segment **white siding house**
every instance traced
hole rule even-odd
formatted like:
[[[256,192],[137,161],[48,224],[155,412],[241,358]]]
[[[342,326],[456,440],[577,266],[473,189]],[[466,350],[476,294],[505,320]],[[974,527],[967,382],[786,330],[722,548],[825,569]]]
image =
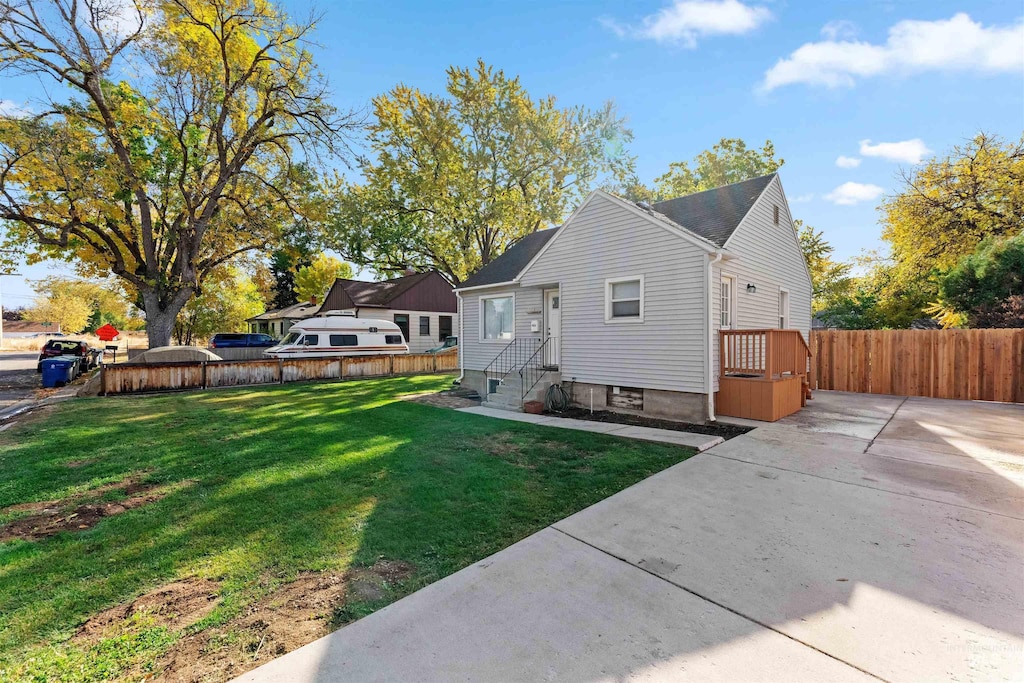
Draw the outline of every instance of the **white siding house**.
[[[562,227],[531,234],[457,288],[464,331],[460,344],[463,383],[496,400],[497,377],[508,383],[516,378],[515,366],[533,362],[547,371],[541,390],[554,381],[571,388],[575,402],[669,418],[702,421],[712,414],[718,371],[718,331],[723,323],[723,279],[727,283],[725,325],[734,329],[788,328],[809,334],[811,283],[778,176],[774,174],[649,206],[635,204],[603,191],[592,192]]]

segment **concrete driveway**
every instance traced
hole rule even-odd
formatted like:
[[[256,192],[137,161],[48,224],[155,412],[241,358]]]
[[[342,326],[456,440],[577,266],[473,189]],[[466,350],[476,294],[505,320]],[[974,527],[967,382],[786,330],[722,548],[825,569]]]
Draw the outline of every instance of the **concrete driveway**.
[[[724,443],[644,481],[372,615],[242,677],[246,681],[434,681],[471,680],[533,681],[702,680],[1022,680],[1024,671],[1024,407],[820,392],[802,413]]]

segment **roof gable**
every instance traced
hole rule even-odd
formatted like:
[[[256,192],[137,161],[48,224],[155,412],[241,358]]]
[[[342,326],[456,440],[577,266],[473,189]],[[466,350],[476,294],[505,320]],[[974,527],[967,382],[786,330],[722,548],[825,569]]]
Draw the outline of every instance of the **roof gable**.
[[[776,177],[775,173],[652,204],[653,210],[688,230],[722,248],[772,180]]]
[[[520,274],[548,242],[561,229],[557,227],[531,233],[523,237],[504,252],[470,277],[460,285],[459,289],[466,289],[510,282],[517,278]]]
[[[393,308],[398,307],[415,310],[457,311],[457,305],[450,283],[436,272],[428,271],[398,278],[376,282],[361,281],[348,279],[337,279],[328,293],[318,313],[360,307]]]

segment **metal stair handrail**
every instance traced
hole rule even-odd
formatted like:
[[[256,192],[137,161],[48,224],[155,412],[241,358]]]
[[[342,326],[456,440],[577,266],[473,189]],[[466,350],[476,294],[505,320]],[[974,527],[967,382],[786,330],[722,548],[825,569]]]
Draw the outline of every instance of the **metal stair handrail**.
[[[521,397],[521,402],[527,396],[549,370],[543,363],[537,361],[538,356],[543,359],[543,353],[553,337],[548,337],[540,344],[519,370],[522,390]],[[532,382],[527,387],[527,384],[532,378]]]
[[[518,338],[513,340],[507,345],[501,351],[484,370],[487,383],[487,393],[491,394],[491,380],[496,380],[499,385],[512,373],[521,369],[527,359],[532,358],[540,341],[536,338]]]

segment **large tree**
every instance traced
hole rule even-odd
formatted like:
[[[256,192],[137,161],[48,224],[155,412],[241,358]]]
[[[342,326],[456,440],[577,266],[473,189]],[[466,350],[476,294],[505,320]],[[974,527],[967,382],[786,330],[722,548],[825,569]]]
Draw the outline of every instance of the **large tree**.
[[[351,115],[341,115],[325,101],[326,89],[307,48],[313,22],[294,23],[270,1],[247,0],[0,0],[0,70],[51,79],[61,86],[39,114],[28,118],[0,117],[0,217],[5,223],[8,245],[30,251],[28,259],[57,258],[73,261],[84,276],[114,274],[143,305],[151,347],[167,344],[178,313],[211,274],[240,255],[276,243],[284,227],[312,209],[303,199],[310,172],[294,165],[296,159],[311,165],[322,151],[336,152],[357,122]]]
[[[1024,232],[1014,237],[1000,240],[989,238],[983,241],[974,252],[961,258],[957,265],[939,280],[939,293],[946,319],[956,322],[967,321],[971,327],[1020,327],[1019,312],[1004,320],[998,311],[1010,310],[1009,300],[1017,301],[1024,296]]]
[[[351,265],[327,254],[320,253],[310,264],[297,269],[294,279],[294,290],[298,301],[310,301],[314,300],[322,302],[336,279],[342,278],[346,279],[351,278],[353,274]]]
[[[994,135],[980,133],[964,145],[955,146],[945,157],[937,157],[914,169],[902,173],[903,186],[898,193],[885,199],[881,207],[883,214],[883,238],[888,242],[896,267],[895,277],[903,282],[932,280],[927,286],[933,294],[937,287],[937,278],[955,265],[960,258],[973,252],[984,239],[1012,237],[1024,231],[1024,136],[1017,143],[1009,143]]]
[[[88,280],[59,276],[51,276],[33,283],[33,287],[40,300],[82,301],[90,311],[85,330],[93,331],[107,322],[122,329],[128,324],[130,316],[129,303],[116,282],[106,281]]]
[[[370,155],[358,161],[365,181],[342,186],[331,247],[358,266],[370,266],[379,273],[399,272],[409,267],[439,270],[457,284],[497,256],[522,236],[562,220],[602,173],[624,174],[633,161],[623,150],[631,135],[610,104],[595,112],[582,107],[559,108],[552,96],[533,100],[517,78],[479,62],[474,68],[449,68],[446,95],[432,95],[402,84],[373,100],[374,119],[369,128]]]
[[[850,274],[851,264],[836,261],[832,257],[834,249],[825,239],[823,233],[798,219],[793,221],[811,275],[813,292],[812,311],[817,312],[827,309],[836,304],[840,297],[850,294],[853,286],[853,280]]]
[[[648,187],[635,175],[629,176],[625,180],[610,186],[612,190],[634,201],[661,201],[773,173],[784,164],[784,160],[775,158],[774,144],[768,139],[761,149],[747,147],[744,140],[736,138],[722,138],[717,144],[697,155],[691,162],[679,161],[670,163],[668,171],[655,179],[653,187]]]
[[[174,326],[174,338],[178,344],[191,345],[205,341],[218,332],[237,332],[245,330],[247,319],[259,314],[263,309],[263,302],[257,286],[250,277],[236,266],[227,266],[211,274],[201,294],[191,299],[180,312]]]

